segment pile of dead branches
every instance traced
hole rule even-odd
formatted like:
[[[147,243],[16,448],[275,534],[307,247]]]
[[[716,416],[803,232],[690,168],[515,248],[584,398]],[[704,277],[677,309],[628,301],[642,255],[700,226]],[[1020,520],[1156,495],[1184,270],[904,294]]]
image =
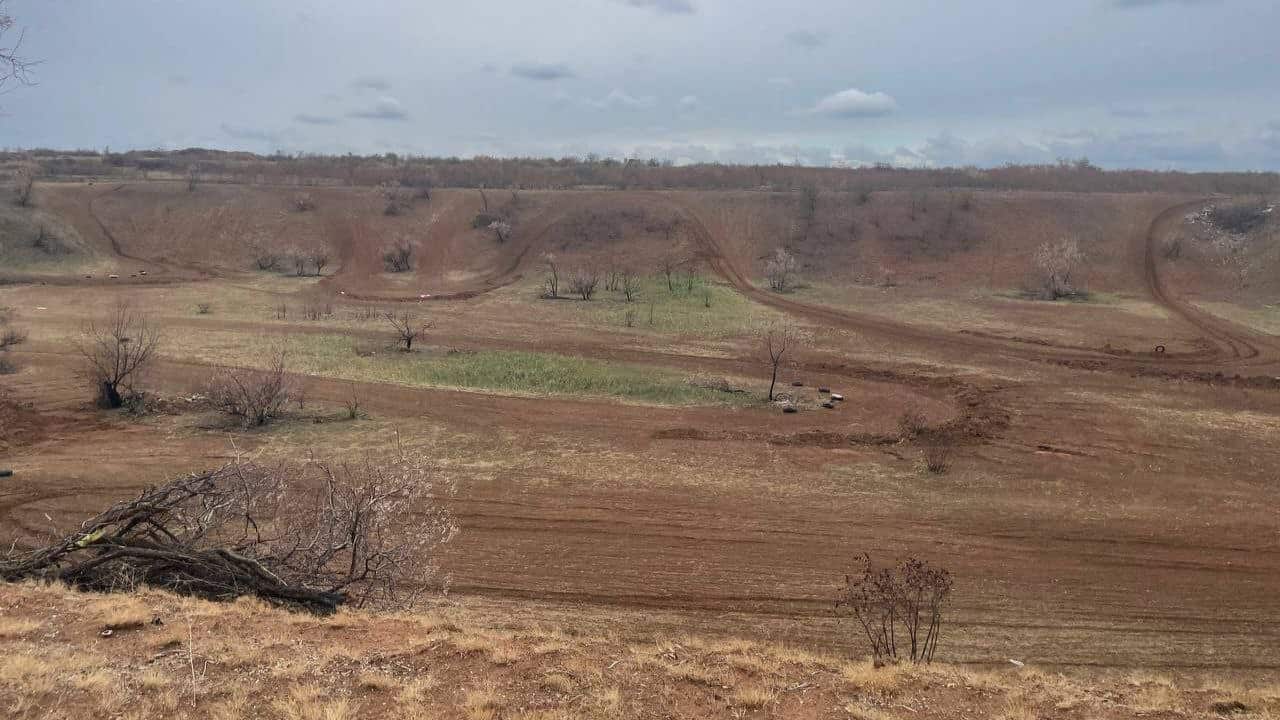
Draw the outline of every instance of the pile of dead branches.
[[[0,553],[0,578],[10,581],[32,578],[64,582],[86,590],[122,591],[145,585],[220,601],[252,594],[271,603],[328,614],[344,603],[400,602],[421,590],[433,573],[432,552],[458,531],[449,514],[434,502],[431,478],[419,461],[399,455],[392,460],[332,463],[312,459],[300,465],[269,466],[236,462],[213,471],[181,477],[144,491],[138,498],[117,504],[46,547]]]

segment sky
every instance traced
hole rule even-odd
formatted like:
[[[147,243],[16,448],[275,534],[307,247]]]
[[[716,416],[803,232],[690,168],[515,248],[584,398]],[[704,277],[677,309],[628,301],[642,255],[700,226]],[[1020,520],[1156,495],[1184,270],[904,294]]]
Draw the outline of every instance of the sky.
[[[8,0],[7,10],[25,30],[23,52],[40,62],[31,87],[6,86],[0,97],[0,147],[124,149],[201,147],[286,152],[637,157],[697,161],[916,166],[987,166],[1086,157],[1102,167],[1201,170],[1280,170],[1280,3],[1275,0],[527,0],[305,0]],[[16,27],[0,43],[11,46]]]

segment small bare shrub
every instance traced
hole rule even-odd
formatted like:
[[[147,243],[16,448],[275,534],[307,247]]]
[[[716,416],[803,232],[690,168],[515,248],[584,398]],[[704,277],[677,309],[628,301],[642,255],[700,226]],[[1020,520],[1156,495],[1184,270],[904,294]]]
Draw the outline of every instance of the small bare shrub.
[[[780,247],[774,251],[773,255],[766,264],[766,275],[771,289],[777,292],[784,292],[793,288],[794,278],[798,265],[796,258],[784,248]]]
[[[626,327],[630,328],[634,327],[636,318],[636,311],[633,309],[627,309],[624,314],[624,323]]]
[[[397,240],[390,246],[384,250],[383,257],[384,266],[387,271],[395,273],[407,272],[412,268],[413,246],[407,239],[402,238]]]
[[[796,351],[808,342],[809,336],[796,326],[786,321],[767,325],[756,332],[764,358],[771,372],[771,380],[767,398],[769,402],[775,401],[775,388],[780,369],[791,360]]]
[[[139,392],[138,384],[153,360],[161,341],[161,334],[158,328],[147,318],[133,311],[127,303],[121,301],[104,320],[86,322],[77,348],[86,362],[86,375],[94,384],[100,406],[107,408],[120,408],[128,397]]]
[[[387,186],[382,189],[383,198],[386,202],[384,214],[388,216],[397,216],[402,215],[410,211],[413,205],[414,194],[411,189],[391,186]]]
[[[203,315],[207,315],[211,313],[212,305],[207,302],[201,302],[196,304],[196,308],[197,314]]]
[[[343,401],[346,418],[353,421],[364,417],[362,398],[355,384],[349,386],[347,394]]]
[[[639,294],[641,285],[640,278],[635,274],[629,271],[621,271],[617,283],[623,294],[625,302],[634,302],[637,298]]]
[[[1084,262],[1085,258],[1077,240],[1073,238],[1065,238],[1057,241],[1049,241],[1042,244],[1037,250],[1033,258],[1033,266],[1039,271],[1044,293],[1047,299],[1055,300],[1075,294],[1072,280],[1072,276]]]
[[[900,416],[898,422],[898,436],[901,441],[911,441],[929,432],[926,416],[915,408],[907,408]]]
[[[0,351],[8,350],[17,345],[21,344],[27,340],[27,333],[17,328],[7,328],[0,332]]]
[[[316,209],[316,203],[311,193],[301,192],[294,195],[291,202],[291,208],[296,212],[307,212]]]
[[[286,320],[288,316],[288,305],[283,303],[275,307],[275,316],[277,320]]]
[[[16,171],[14,177],[15,186],[14,188],[16,204],[21,207],[30,207],[33,201],[34,185],[38,172],[36,168],[29,166],[23,166]]]
[[[545,269],[544,292],[543,296],[552,299],[559,297],[559,270],[555,256],[549,252],[543,255],[543,264]]]
[[[1162,254],[1165,259],[1171,261],[1178,260],[1183,255],[1185,241],[1183,237],[1179,236],[1175,236],[1165,240],[1162,246]]]
[[[218,373],[208,385],[204,393],[212,406],[227,414],[239,419],[246,427],[261,426],[280,416],[293,397],[294,387],[286,371],[286,352],[278,351],[267,370],[247,369],[225,369]]]
[[[952,447],[947,443],[940,441],[925,446],[921,451],[925,469],[932,474],[944,474],[950,470],[952,461]]]
[[[599,282],[599,273],[593,268],[581,267],[574,270],[570,277],[570,290],[573,294],[577,295],[584,301],[590,301],[596,290]]]
[[[859,570],[845,577],[845,584],[835,604],[837,611],[853,617],[857,621],[870,645],[875,666],[899,661],[899,643],[906,643],[907,659],[914,663],[930,663],[934,656],[941,631],[943,607],[951,594],[953,583],[950,572],[913,557],[891,567],[874,566],[868,554],[858,557]]]
[[[398,344],[403,345],[404,352],[410,352],[415,341],[434,325],[427,322],[418,323],[410,312],[406,311],[398,314],[392,311],[383,313],[383,318],[393,327],[397,335]]]
[[[280,263],[280,256],[273,252],[260,250],[255,254],[254,261],[257,268],[264,271],[274,271],[279,269]]]

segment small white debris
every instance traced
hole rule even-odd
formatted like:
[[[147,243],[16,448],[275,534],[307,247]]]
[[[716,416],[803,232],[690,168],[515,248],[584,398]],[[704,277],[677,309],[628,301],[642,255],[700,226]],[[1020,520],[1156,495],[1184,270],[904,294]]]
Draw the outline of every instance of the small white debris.
[[[1020,668],[1025,666],[1025,663],[1021,661],[1013,659],[1009,659],[1008,662],[1016,667]]]
[[[117,274],[112,274],[108,275],[109,279],[119,279],[120,276]]]
[[[844,395],[836,393],[831,393],[831,400],[836,401],[844,401]]]

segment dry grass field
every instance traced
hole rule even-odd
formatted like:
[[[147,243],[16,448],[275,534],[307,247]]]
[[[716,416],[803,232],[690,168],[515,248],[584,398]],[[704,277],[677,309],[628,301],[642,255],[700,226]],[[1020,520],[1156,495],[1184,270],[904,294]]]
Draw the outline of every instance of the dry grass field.
[[[0,207],[0,309],[27,338],[2,354],[14,368],[0,383],[0,493],[0,541],[33,544],[163,480],[247,456],[262,459],[377,456],[394,445],[416,453],[453,493],[441,498],[462,530],[438,555],[450,591],[416,616],[345,613],[320,621],[243,602],[220,606],[156,593],[106,598],[26,585],[0,587],[0,699],[15,717],[629,717],[1090,718],[1207,716],[1215,702],[1241,701],[1253,718],[1279,714],[1280,616],[1280,344],[1275,317],[1277,218],[1226,241],[1202,213],[1218,200],[1183,194],[941,190],[819,193],[811,213],[793,191],[434,191],[393,211],[375,188],[308,187],[309,208],[298,210],[295,187],[166,182],[41,183],[34,208]],[[935,667],[871,670],[863,640],[831,612],[838,587],[861,551],[887,561],[914,555],[948,569],[956,580]],[[152,407],[138,414],[95,409],[77,345],[84,327],[125,300],[163,333],[145,380]],[[208,380],[225,368],[268,368],[281,350],[303,397],[265,427],[242,428],[208,405]],[[1069,300],[1042,300],[1033,260],[1043,242],[1074,237],[1083,253]],[[770,379],[758,332],[788,322],[810,339],[781,369],[779,388],[798,413],[764,401]],[[431,324],[409,353],[400,351],[387,312]],[[796,264],[786,292],[770,289],[770,257],[787,246]],[[940,473],[925,468],[930,436],[947,438],[948,464]],[[393,273],[383,255],[399,242],[412,250],[409,270]],[[576,273],[599,273],[590,301],[570,292]],[[551,256],[562,298],[546,299]],[[132,618],[107,639],[97,633],[117,616]],[[608,277],[634,278],[632,299]],[[500,238],[485,212],[511,225]],[[60,245],[33,244],[43,227]],[[829,409],[822,387],[845,396]]]

